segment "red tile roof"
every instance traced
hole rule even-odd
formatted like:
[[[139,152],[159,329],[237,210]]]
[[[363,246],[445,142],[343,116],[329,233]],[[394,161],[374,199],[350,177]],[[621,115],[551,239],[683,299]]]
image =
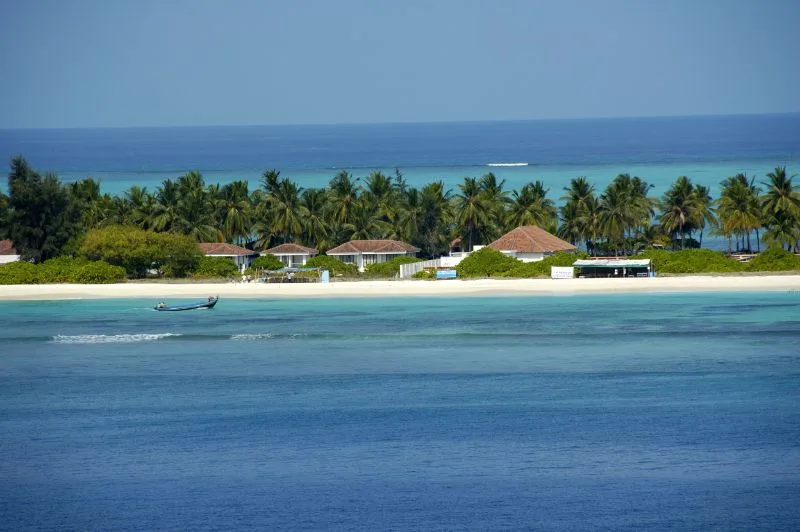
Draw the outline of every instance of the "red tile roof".
[[[559,251],[573,251],[577,248],[569,243],[545,231],[537,226],[522,226],[514,229],[488,245],[489,247],[502,251],[513,251],[519,253],[551,253]]]
[[[206,255],[240,256],[256,255],[258,253],[236,245],[225,243],[199,243],[198,245],[201,251]]]
[[[284,243],[264,251],[265,254],[282,255],[309,255],[313,256],[319,254],[316,249],[307,247],[293,243]]]
[[[0,255],[17,255],[17,252],[13,246],[13,242],[7,239],[5,240],[0,240]]]
[[[328,251],[327,255],[345,255],[363,253],[390,254],[418,253],[420,249],[404,242],[393,240],[352,240]]]

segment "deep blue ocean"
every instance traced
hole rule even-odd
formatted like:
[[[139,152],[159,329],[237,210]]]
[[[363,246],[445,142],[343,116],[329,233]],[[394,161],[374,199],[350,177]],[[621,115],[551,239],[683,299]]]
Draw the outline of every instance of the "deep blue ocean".
[[[149,300],[0,302],[0,528],[7,530],[566,530],[686,530],[797,531],[800,519],[800,293],[786,292],[528,297],[251,300],[222,300],[214,310],[164,314],[153,311]]]
[[[506,181],[506,188],[517,190],[530,181],[543,180],[554,200],[559,198],[572,177],[587,176],[600,190],[619,173],[638,175],[654,185],[653,193],[660,196],[680,174],[716,189],[720,181],[742,171],[760,181],[776,166],[788,166],[791,173],[800,172],[800,114],[763,115],[448,123],[292,126],[102,129],[0,130],[0,156],[6,160],[20,153],[38,170],[57,172],[65,182],[90,176],[101,180],[104,192],[120,193],[133,185],[147,186],[152,192],[165,178],[175,178],[190,170],[201,171],[211,184],[246,179],[255,189],[264,170],[276,168],[303,187],[323,187],[340,169],[347,169],[360,179],[377,169],[391,174],[399,167],[413,187],[441,179],[454,192],[465,177],[478,177],[490,171]]]

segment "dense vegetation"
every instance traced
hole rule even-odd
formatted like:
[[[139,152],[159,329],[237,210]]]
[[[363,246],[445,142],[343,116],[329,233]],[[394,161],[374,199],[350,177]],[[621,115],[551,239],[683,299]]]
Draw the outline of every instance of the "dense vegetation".
[[[487,247],[473,253],[459,263],[456,269],[459,278],[503,277],[512,278],[530,278],[550,276],[551,266],[571,266],[577,259],[588,256],[584,253],[568,253],[560,252],[547,257],[543,261],[529,262],[524,262],[506,255],[492,248]]]
[[[195,242],[188,236],[165,233],[158,233],[129,226],[114,225],[90,230],[83,239],[78,251],[79,256],[92,260],[102,260],[110,264],[123,267],[130,277],[144,277],[151,271],[171,277],[181,277],[195,270],[203,256]]]
[[[756,256],[750,263],[743,263],[728,257],[723,253],[705,249],[691,249],[675,251],[652,249],[630,256],[634,259],[651,259],[655,270],[658,274],[687,274],[780,271],[800,271],[800,257],[788,251],[777,248],[772,248]],[[549,277],[551,266],[571,266],[577,258],[586,258],[586,254],[557,253],[541,261],[526,263],[507,256],[491,248],[484,248],[464,259],[457,267],[458,277],[465,278],[500,277],[515,278]]]
[[[311,268],[321,268],[329,271],[331,276],[356,276],[358,272],[355,265],[343,262],[335,257],[324,255],[318,255],[308,260],[306,267]]]
[[[487,244],[518,225],[536,224],[581,247],[592,255],[621,254],[631,255],[655,245],[676,250],[701,247],[704,236],[711,232],[728,239],[730,251],[761,250],[762,242],[772,248],[797,251],[800,238],[800,191],[782,166],[767,174],[761,182],[740,174],[722,180],[720,198],[711,199],[708,187],[693,184],[688,177],[680,176],[660,199],[650,196],[651,185],[641,178],[622,173],[600,192],[583,177],[574,178],[563,190],[558,209],[541,182],[528,183],[519,190],[508,190],[492,172],[480,177],[468,177],[452,192],[440,180],[416,189],[408,185],[400,172],[390,177],[375,171],[361,182],[345,171],[338,172],[324,188],[303,188],[274,170],[265,171],[257,189],[251,191],[247,182],[238,181],[224,185],[206,185],[201,174],[193,171],[175,180],[167,179],[152,192],[135,185],[119,196],[101,194],[99,183],[90,178],[63,186],[55,175],[39,175],[20,157],[12,159],[7,196],[0,192],[0,238],[11,238],[24,259],[37,264],[61,255],[103,260],[124,267],[129,276],[141,277],[154,270],[163,275],[183,276],[195,272],[201,260],[191,243],[218,241],[234,243],[258,250],[290,241],[323,251],[351,239],[393,238],[419,246],[422,257],[435,257],[447,252],[451,241],[460,237],[462,249],[471,250],[475,244]],[[333,275],[351,275],[348,269],[333,262]],[[519,274],[532,275],[538,267],[516,265]],[[497,276],[506,271],[494,264],[486,270]],[[316,256],[314,265],[322,265],[328,258]]]
[[[239,273],[239,269],[235,263],[229,258],[223,257],[204,257],[199,260],[197,265],[191,275],[196,278],[223,278],[230,279],[236,277]]]
[[[400,273],[400,265],[419,262],[423,259],[404,256],[400,256],[382,263],[371,264],[366,267],[364,275],[367,277],[380,278],[394,278]]]
[[[91,284],[123,282],[127,275],[124,268],[116,266],[100,261],[89,261],[81,259],[73,259],[65,257],[57,257],[36,265],[26,261],[20,261],[0,266],[0,285],[7,284],[35,284],[58,283],[80,283]]]
[[[254,260],[251,266],[254,269],[261,269],[273,271],[278,270],[284,267],[284,265],[279,258],[274,255],[270,254],[266,254],[258,257]]]

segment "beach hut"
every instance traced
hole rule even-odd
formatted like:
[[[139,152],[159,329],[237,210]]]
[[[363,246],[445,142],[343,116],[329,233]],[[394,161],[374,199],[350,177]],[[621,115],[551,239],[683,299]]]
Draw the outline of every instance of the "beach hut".
[[[11,240],[0,240],[0,264],[4,264],[18,261],[20,260],[20,256],[15,249]]]
[[[536,226],[519,226],[488,245],[490,247],[524,262],[530,262],[541,261],[546,257],[557,252],[573,252],[577,250],[575,246]]]
[[[318,254],[316,249],[307,247],[293,243],[284,243],[266,250],[262,254],[271,254],[278,258],[287,268],[294,268],[304,266],[310,258]]]
[[[249,267],[258,253],[254,251],[235,245],[226,243],[199,243],[198,246],[204,255],[210,257],[226,257],[232,259],[241,272]]]
[[[625,277],[649,277],[655,275],[650,259],[599,258],[594,259],[582,259],[574,262],[573,267],[577,269],[578,277],[598,278]]]
[[[327,256],[333,256],[344,262],[356,265],[359,271],[363,272],[369,264],[382,263],[400,256],[415,257],[421,249],[401,241],[382,239],[384,240],[353,240],[336,247],[327,252]]]

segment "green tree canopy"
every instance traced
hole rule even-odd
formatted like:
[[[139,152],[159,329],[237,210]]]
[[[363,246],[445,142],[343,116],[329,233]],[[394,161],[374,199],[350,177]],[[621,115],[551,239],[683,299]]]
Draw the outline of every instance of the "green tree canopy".
[[[80,255],[90,260],[102,260],[110,264],[123,267],[130,277],[144,277],[149,270],[157,270],[169,276],[180,277],[196,269],[202,255],[197,245],[191,237],[167,233],[157,233],[130,226],[110,226],[91,231],[87,234],[79,250]]]
[[[81,215],[68,189],[62,185],[54,174],[41,175],[32,169],[23,157],[14,157],[11,163],[11,170],[8,177],[9,198],[6,213],[7,232],[23,259],[35,262],[41,262],[59,255],[63,247],[81,231]]]

